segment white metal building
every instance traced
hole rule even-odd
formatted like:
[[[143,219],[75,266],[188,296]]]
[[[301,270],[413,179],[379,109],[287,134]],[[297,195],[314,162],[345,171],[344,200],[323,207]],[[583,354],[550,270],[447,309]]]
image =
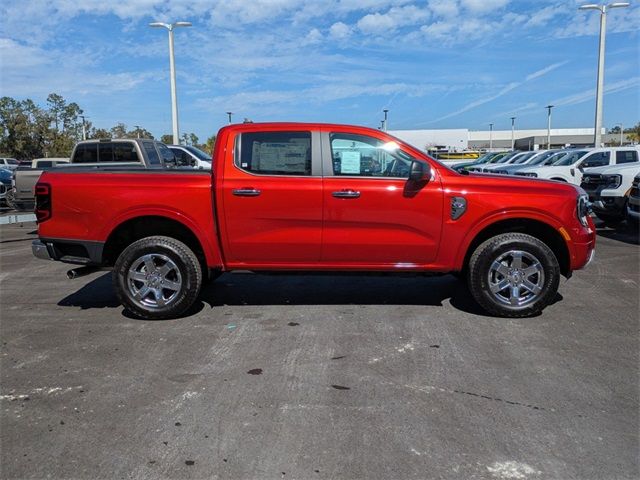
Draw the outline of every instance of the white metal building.
[[[511,147],[511,130],[477,131],[471,131],[467,129],[445,129],[441,130],[393,130],[388,132],[424,151],[430,147],[439,146],[452,150],[479,149],[488,149],[490,142],[490,134],[492,139],[492,145],[494,149],[503,149]],[[593,142],[594,128],[572,128],[570,129],[551,129],[551,146],[580,145],[586,145]],[[514,135],[517,144],[520,149],[536,149],[546,147],[547,129],[532,129],[530,130],[515,130]],[[601,133],[605,134],[607,130],[603,128]]]

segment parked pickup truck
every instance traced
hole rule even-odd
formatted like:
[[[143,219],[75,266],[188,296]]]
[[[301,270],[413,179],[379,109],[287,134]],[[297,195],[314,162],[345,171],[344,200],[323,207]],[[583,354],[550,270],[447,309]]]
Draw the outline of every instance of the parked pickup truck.
[[[568,278],[573,271],[584,267],[594,255],[595,229],[589,214],[586,194],[576,185],[495,175],[466,175],[453,171],[417,149],[381,131],[362,127],[322,124],[252,123],[226,126],[219,131],[213,157],[213,173],[199,170],[91,171],[74,168],[45,171],[36,187],[38,235],[32,246],[35,257],[113,270],[113,283],[118,297],[127,310],[143,318],[167,318],[181,315],[196,301],[203,281],[231,270],[272,271],[367,271],[443,273],[464,273],[474,299],[491,314],[510,317],[535,315],[555,298],[561,274]],[[70,271],[70,276],[88,271],[82,268]]]
[[[12,201],[14,208],[21,210],[32,210],[34,206],[34,187],[42,172],[54,168],[67,168],[71,166],[84,166],[96,168],[110,168],[114,166],[133,166],[149,168],[161,167],[167,162],[175,164],[175,158],[170,150],[162,143],[147,139],[98,139],[79,142],[75,147],[70,159],[35,159],[31,168],[20,167],[15,171],[13,183],[13,196]]]
[[[627,216],[627,207],[634,179],[640,172],[640,162],[626,163],[589,169],[583,176],[581,186],[589,196],[594,214],[609,226],[615,226],[625,220]]]

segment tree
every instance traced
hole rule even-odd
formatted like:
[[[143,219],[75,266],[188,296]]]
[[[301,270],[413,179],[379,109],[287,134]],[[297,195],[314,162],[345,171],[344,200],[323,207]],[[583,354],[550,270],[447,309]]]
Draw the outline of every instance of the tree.
[[[212,153],[215,145],[216,139],[216,135],[214,134],[208,138],[206,142],[201,148],[204,151],[208,153]]]
[[[108,130],[100,128],[94,128],[88,132],[87,137],[91,139],[107,139],[111,138],[111,134]]]
[[[163,136],[162,134],[160,141],[165,144],[169,145],[173,144],[173,135],[169,134],[164,134]]]
[[[115,126],[110,129],[111,137],[112,138],[120,139],[121,138],[126,138],[128,137],[127,132],[126,125],[122,123],[117,123]]]
[[[640,141],[640,122],[633,127],[624,130],[624,133],[628,140],[632,141],[634,143],[639,143]]]

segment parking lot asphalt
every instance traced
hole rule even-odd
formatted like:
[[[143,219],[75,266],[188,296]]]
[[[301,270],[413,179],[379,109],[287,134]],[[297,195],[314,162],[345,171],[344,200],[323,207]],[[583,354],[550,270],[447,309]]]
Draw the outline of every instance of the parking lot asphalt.
[[[76,280],[66,280],[67,265],[34,259],[30,250],[34,223],[0,227],[0,333],[1,478],[114,478],[397,479],[401,478],[598,479],[639,477],[639,354],[638,331],[640,256],[637,233],[601,229],[594,263],[561,285],[558,300],[535,319],[507,319],[487,317],[474,305],[462,283],[453,277],[321,276],[226,274],[204,290],[198,307],[185,318],[167,321],[143,321],[125,315],[112,290],[109,272],[98,272]]]

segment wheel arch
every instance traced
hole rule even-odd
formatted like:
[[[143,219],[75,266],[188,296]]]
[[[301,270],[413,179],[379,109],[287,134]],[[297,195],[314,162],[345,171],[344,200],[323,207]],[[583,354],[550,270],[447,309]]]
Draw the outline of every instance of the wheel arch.
[[[102,256],[104,265],[113,266],[117,258],[128,245],[142,238],[159,235],[174,238],[184,243],[194,252],[202,267],[204,274],[208,269],[208,262],[207,253],[201,240],[193,230],[180,221],[160,215],[145,215],[127,219],[118,224],[110,233],[105,243]]]
[[[471,256],[478,246],[485,241],[490,238],[503,233],[519,232],[533,236],[546,244],[552,250],[558,261],[562,275],[569,276],[571,271],[570,264],[570,253],[566,242],[558,230],[548,223],[535,219],[523,217],[515,217],[496,221],[485,226],[478,232],[474,236],[466,248],[463,259],[461,263],[463,269],[466,269]]]

